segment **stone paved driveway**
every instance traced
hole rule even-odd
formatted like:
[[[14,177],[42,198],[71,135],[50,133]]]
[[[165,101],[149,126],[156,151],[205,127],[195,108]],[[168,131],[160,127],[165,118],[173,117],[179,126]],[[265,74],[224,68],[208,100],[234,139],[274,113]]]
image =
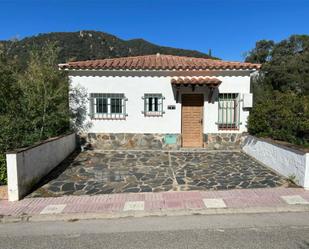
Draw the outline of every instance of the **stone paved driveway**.
[[[73,155],[55,170],[42,182],[40,187],[29,196],[33,197],[71,195],[88,195],[131,192],[147,192],[195,190],[214,190],[252,188],[260,188],[275,187],[284,185],[288,186],[288,181],[252,159],[242,152],[187,152],[181,151],[177,152],[155,151],[103,151],[99,152],[91,151],[87,151]]]

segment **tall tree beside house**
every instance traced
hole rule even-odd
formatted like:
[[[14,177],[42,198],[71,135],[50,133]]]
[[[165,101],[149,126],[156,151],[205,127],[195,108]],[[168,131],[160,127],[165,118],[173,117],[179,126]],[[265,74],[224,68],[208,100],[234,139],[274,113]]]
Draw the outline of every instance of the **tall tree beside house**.
[[[68,87],[68,81],[65,75],[65,73],[57,69],[57,49],[55,44],[47,44],[43,50],[31,52],[31,55],[27,70],[19,78],[20,87],[23,93],[23,112],[28,114],[26,118],[29,123],[29,127],[32,133],[28,135],[30,141],[35,140],[40,140],[63,133],[69,129]]]
[[[289,38],[278,43],[274,43],[273,41],[267,41],[263,40],[256,43],[256,47],[247,54],[246,62],[263,63],[261,71],[262,79],[261,84],[269,86],[274,90],[278,90],[282,92],[288,91],[290,90],[296,93],[304,95],[309,95],[309,35],[294,35]]]
[[[248,54],[246,58],[246,62],[255,63],[259,63],[261,64],[266,62],[270,60],[271,58],[271,53],[273,49],[275,44],[274,41],[270,40],[259,40],[261,41],[257,41],[256,44],[255,48],[251,50]]]
[[[260,76],[255,78],[253,82],[254,103],[254,107],[251,112],[248,124],[249,132],[258,136],[264,136],[293,143],[309,146],[309,44],[309,35],[294,35],[278,43],[263,40],[256,43],[256,47],[248,53],[246,60],[248,62],[262,63]]]
[[[16,64],[10,64],[2,52],[0,62],[0,131],[0,184],[6,184],[6,179],[5,152],[14,149],[30,145],[43,139],[65,133],[69,130],[68,84],[67,78],[64,72],[58,70],[56,61],[57,55],[57,50],[55,44],[46,44],[43,50],[37,51],[32,51],[27,69],[23,72],[18,72]]]
[[[19,87],[15,68],[13,64],[9,63],[6,59],[3,53],[0,52],[0,115],[0,185],[5,183],[6,181],[5,151],[6,151],[19,145],[19,141],[23,139],[20,130],[20,126],[24,125],[20,114],[16,116],[16,114],[21,113],[22,108],[21,97],[22,93]]]

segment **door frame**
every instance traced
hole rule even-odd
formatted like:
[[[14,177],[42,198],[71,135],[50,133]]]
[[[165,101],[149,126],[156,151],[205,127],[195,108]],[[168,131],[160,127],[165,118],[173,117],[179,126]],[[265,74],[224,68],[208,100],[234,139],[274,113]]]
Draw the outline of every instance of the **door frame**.
[[[183,98],[182,100],[183,95],[201,95],[202,97],[202,106],[201,123],[201,145],[197,147],[191,147],[194,148],[203,148],[204,146],[204,105],[205,103],[204,99],[205,97],[203,93],[182,93],[181,96],[181,147],[187,148],[191,148],[189,147],[184,147],[183,144],[183,103]]]

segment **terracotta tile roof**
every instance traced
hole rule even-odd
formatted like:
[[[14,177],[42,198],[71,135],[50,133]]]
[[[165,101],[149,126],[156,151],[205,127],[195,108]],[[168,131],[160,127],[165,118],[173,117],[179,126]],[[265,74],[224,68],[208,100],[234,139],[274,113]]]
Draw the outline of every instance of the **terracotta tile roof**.
[[[221,82],[222,81],[216,78],[202,77],[178,77],[176,78],[172,78],[171,83],[175,85],[188,85],[186,84],[195,85],[207,85],[216,86],[220,85]]]
[[[60,69],[90,69],[113,70],[226,70],[257,70],[260,68],[260,64],[247,63],[239,62],[230,62],[226,61],[182,56],[164,55],[156,54],[158,55],[150,55],[131,57],[126,57],[109,59],[95,60],[82,61],[70,62],[63,64],[59,64]]]

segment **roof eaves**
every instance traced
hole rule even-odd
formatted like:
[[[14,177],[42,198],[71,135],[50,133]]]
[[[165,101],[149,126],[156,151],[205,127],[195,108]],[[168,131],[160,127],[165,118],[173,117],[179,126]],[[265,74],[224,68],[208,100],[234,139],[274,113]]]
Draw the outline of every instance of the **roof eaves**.
[[[118,68],[114,69],[110,69],[90,68],[76,68],[64,67],[68,65],[66,64],[58,64],[58,66],[60,70],[71,71],[114,71],[112,72],[119,71],[160,71],[158,72],[163,71],[174,72],[179,71],[188,72],[192,71],[196,72],[209,71],[214,72],[233,71],[247,71],[252,72],[259,71],[259,69],[255,68],[242,68],[234,69],[236,68],[230,69],[226,68],[224,69],[220,69],[216,68],[212,69],[122,69]]]

